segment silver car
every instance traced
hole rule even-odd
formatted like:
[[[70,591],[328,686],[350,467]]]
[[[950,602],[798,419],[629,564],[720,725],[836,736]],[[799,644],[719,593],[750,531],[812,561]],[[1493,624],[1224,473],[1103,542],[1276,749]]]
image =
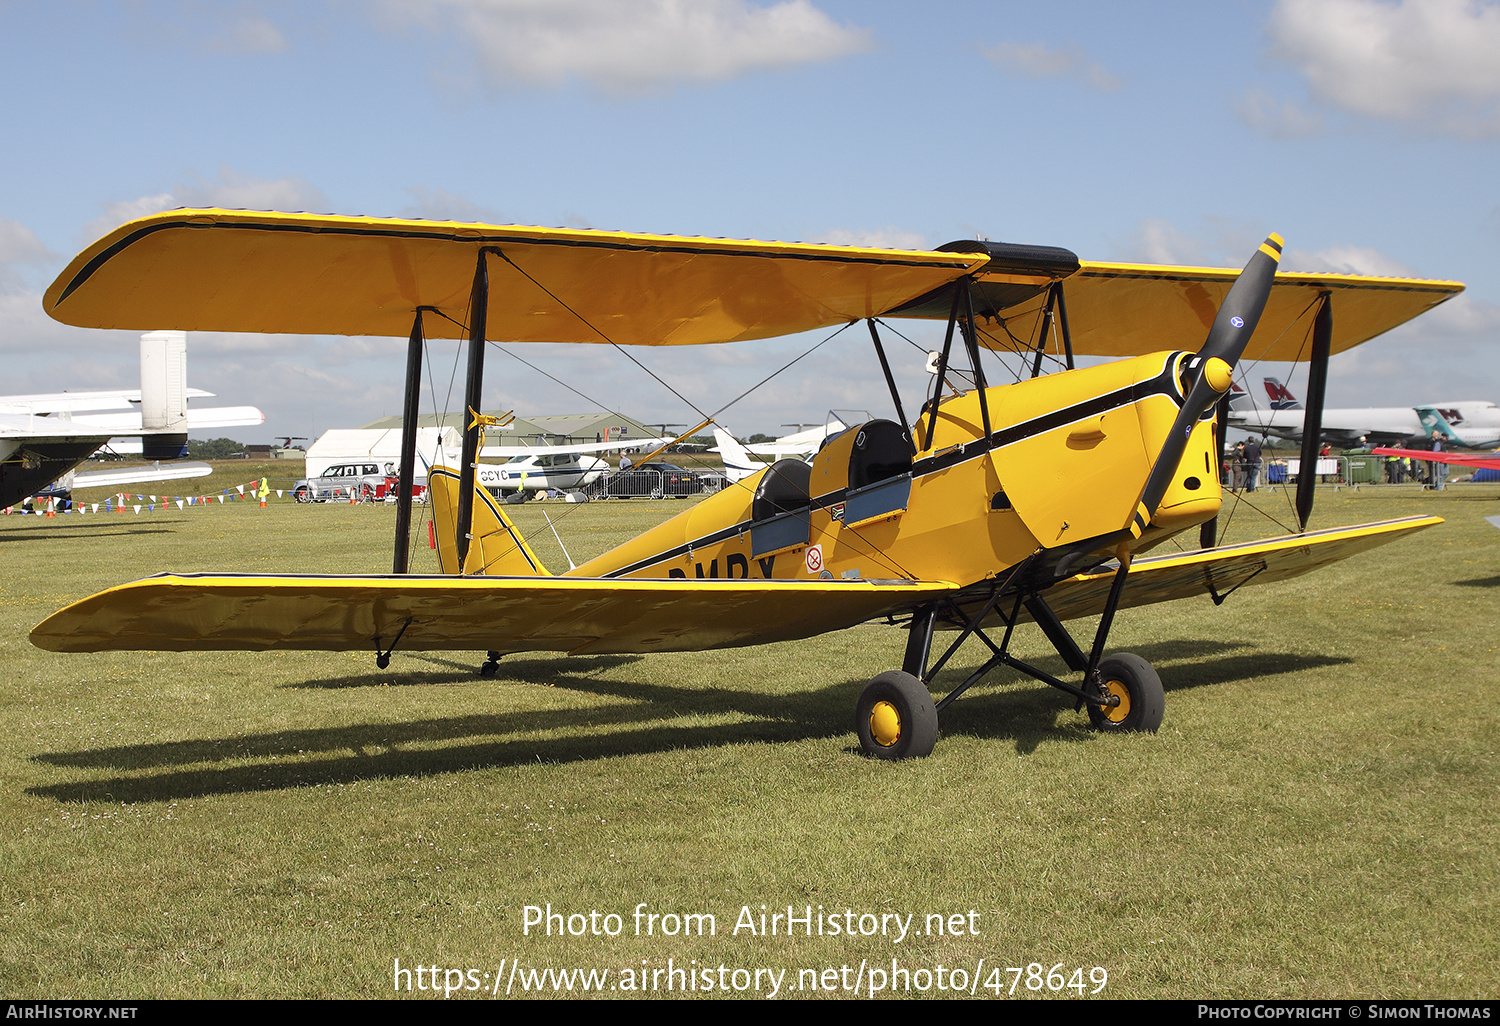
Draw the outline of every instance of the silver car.
[[[373,501],[384,498],[394,485],[394,478],[386,473],[379,463],[361,461],[330,466],[319,476],[297,481],[294,486],[294,496],[297,502],[307,502],[337,500],[347,501],[351,498],[361,501]]]

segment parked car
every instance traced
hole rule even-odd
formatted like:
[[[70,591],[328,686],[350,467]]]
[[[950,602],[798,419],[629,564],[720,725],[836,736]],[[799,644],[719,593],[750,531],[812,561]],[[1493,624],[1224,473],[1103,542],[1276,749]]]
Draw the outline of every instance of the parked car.
[[[307,502],[335,500],[347,500],[353,497],[361,501],[383,500],[388,492],[393,492],[396,481],[395,477],[386,474],[378,463],[361,461],[330,466],[320,476],[298,480],[293,487],[296,502]]]

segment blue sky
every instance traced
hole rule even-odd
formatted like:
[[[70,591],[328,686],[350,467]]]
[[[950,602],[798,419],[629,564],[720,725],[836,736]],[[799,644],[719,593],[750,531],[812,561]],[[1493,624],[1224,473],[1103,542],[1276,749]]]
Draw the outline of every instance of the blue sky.
[[[1500,398],[1500,146],[1500,6],[1489,2],[1347,0],[1140,4],[678,0],[510,0],[1,3],[4,156],[0,158],[0,347],[6,358],[5,393],[138,383],[136,334],[65,328],[41,313],[40,292],[80,248],[128,218],[183,204],[441,218],[716,236],[928,247],[965,236],[1066,246],[1086,258],[1241,265],[1268,230],[1287,237],[1285,267],[1461,279],[1469,291],[1434,313],[1333,361],[1328,401],[1335,407]],[[267,411],[265,427],[228,432],[250,442],[356,425],[399,410],[404,340],[191,334],[189,383]],[[720,418],[739,434],[818,419],[830,407],[885,413],[890,405],[866,339],[846,333]],[[533,346],[522,354],[586,394],[647,421],[694,422],[693,412],[617,354],[594,347]],[[702,407],[712,409],[817,340],[804,338],[635,354]],[[579,411],[589,404],[515,362],[491,355],[485,405],[534,414]],[[907,349],[895,368],[913,396],[925,383],[920,353]],[[456,346],[434,343],[435,380],[444,394]]]

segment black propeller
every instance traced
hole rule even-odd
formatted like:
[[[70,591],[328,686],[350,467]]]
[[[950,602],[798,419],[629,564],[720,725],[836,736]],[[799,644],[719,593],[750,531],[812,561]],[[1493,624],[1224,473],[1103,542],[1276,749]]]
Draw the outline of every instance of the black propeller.
[[[1197,356],[1189,365],[1190,385],[1186,399],[1152,468],[1129,528],[1133,536],[1139,537],[1154,514],[1177,469],[1190,434],[1197,421],[1230,387],[1232,371],[1254,331],[1269,297],[1282,250],[1283,239],[1272,233],[1258,249],[1230,289]]]

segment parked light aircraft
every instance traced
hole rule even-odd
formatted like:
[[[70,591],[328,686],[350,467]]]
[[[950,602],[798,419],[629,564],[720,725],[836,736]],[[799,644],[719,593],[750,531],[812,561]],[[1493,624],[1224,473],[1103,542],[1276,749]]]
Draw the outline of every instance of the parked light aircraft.
[[[1500,446],[1500,410],[1494,403],[1482,401],[1447,401],[1420,407],[1325,409],[1322,414],[1321,439],[1349,448],[1367,442],[1373,444],[1397,444],[1414,442],[1430,437],[1432,430],[1438,430],[1453,443],[1479,448]],[[1297,440],[1302,437],[1304,410],[1289,389],[1274,377],[1265,377],[1264,382],[1272,407],[1269,411],[1247,403],[1232,408],[1228,418],[1230,425],[1254,434],[1271,435]]]
[[[651,449],[678,441],[674,436],[664,436],[569,446],[544,445],[528,446],[484,446],[480,451],[480,457],[509,457],[504,464],[479,463],[476,469],[476,479],[483,487],[500,490],[503,494],[524,491],[556,490],[569,491],[589,487],[610,471],[608,460],[592,454],[640,448]]]
[[[480,410],[486,340],[669,345],[749,340],[864,321],[890,390],[895,417],[852,426],[807,462],[784,460],[562,576],[551,576],[495,500],[473,482],[479,434],[471,424],[458,470],[432,468],[430,481],[443,575],[407,575],[409,506],[399,502],[392,575],[164,574],[109,589],[57,611],[31,631],[32,643],[51,650],[371,649],[384,667],[395,649],[488,649],[485,674],[508,652],[632,653],[710,649],[803,638],[881,618],[908,631],[902,668],[876,674],[857,701],[857,729],[863,750],[882,759],[925,755],[935,744],[939,711],[997,667],[1009,666],[1072,696],[1101,731],[1155,730],[1164,714],[1161,680],[1141,657],[1104,654],[1116,610],[1194,594],[1222,601],[1242,584],[1280,581],[1442,521],[1430,516],[1306,532],[1313,489],[1298,487],[1299,534],[1216,548],[1209,526],[1220,507],[1220,417],[1238,359],[1313,360],[1307,434],[1316,439],[1327,356],[1364,342],[1462,291],[1460,283],[1276,273],[1282,240],[1271,235],[1242,271],[1084,262],[1064,249],[969,241],[927,252],[297,214],[182,209],[127,223],[79,254],[45,294],[45,310],[68,324],[104,327],[163,322],[189,329],[390,335],[408,331],[406,430],[414,431],[424,336],[469,337],[465,407]],[[879,331],[894,316],[940,319],[947,329],[928,398],[909,421]],[[1074,676],[1066,681],[1015,655],[1021,623],[1033,620]],[[937,704],[929,687],[967,638],[983,640],[985,661]],[[984,349],[1021,356],[1034,375],[1013,385],[987,385]],[[1194,527],[1211,547],[1157,556],[1146,551]],[[1079,645],[1063,622],[1098,614],[1092,640]],[[1117,357],[1114,363],[1072,370],[1074,354]],[[409,483],[415,457],[406,450],[400,476]],[[933,659],[939,631],[957,636]]]
[[[10,506],[29,496],[42,493],[114,438],[116,452],[136,452],[153,461],[185,457],[187,437],[190,430],[263,423],[264,415],[255,407],[187,408],[188,399],[213,394],[186,387],[186,336],[180,331],[158,331],[141,336],[142,389],[51,393],[0,397],[0,507]],[[149,476],[124,479],[112,472],[111,485],[151,480],[157,481],[198,475],[142,468]],[[120,443],[118,436],[138,436],[135,446]],[[87,478],[72,483],[77,487],[88,487]],[[62,495],[64,490],[51,488],[51,494]],[[131,412],[84,412],[126,410]]]

